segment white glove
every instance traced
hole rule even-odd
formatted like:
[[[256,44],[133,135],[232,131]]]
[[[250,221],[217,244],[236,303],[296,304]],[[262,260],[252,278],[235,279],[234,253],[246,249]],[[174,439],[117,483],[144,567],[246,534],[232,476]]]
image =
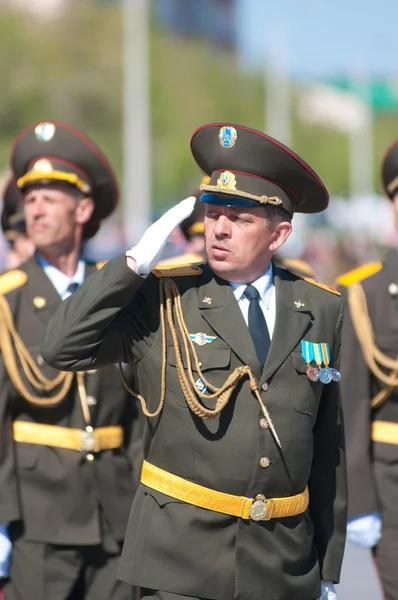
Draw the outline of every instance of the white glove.
[[[382,521],[379,513],[372,513],[372,514],[360,516],[349,520],[347,527],[347,540],[363,548],[371,548],[377,545],[381,535]]]
[[[326,581],[322,581],[321,584],[321,595],[318,600],[337,600],[337,595],[335,591],[334,585],[332,582]]]
[[[170,209],[159,219],[148,228],[136,246],[126,252],[126,257],[130,257],[136,262],[138,275],[148,275],[153,267],[157,264],[168,238],[174,229],[192,213],[197,199],[192,195]]]
[[[6,524],[0,524],[0,578],[4,578],[8,577],[9,573],[9,569],[11,557],[12,545],[8,535],[7,526]]]

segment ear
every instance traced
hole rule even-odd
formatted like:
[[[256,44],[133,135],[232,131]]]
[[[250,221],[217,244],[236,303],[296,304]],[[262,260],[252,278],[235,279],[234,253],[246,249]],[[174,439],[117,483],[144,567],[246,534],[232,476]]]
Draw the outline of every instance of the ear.
[[[269,248],[273,253],[277,251],[282,246],[289,236],[292,231],[292,223],[285,221],[277,224],[272,232],[271,237],[271,242]]]
[[[94,201],[89,197],[85,197],[78,202],[76,210],[76,222],[81,225],[85,225],[90,219],[93,213],[95,206]]]

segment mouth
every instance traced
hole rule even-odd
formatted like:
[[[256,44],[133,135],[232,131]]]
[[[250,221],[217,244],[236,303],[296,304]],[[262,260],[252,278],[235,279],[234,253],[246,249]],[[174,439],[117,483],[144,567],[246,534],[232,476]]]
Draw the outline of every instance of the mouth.
[[[215,244],[211,246],[211,252],[215,259],[224,259],[231,253],[228,249],[221,245],[219,245]]]

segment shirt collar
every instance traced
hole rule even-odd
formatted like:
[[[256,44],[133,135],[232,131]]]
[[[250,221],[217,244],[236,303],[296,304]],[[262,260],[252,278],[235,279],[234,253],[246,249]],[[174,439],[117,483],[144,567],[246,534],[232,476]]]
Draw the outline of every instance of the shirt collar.
[[[270,291],[273,286],[273,274],[272,263],[270,263],[269,267],[266,273],[261,276],[256,280],[252,284],[259,292],[261,298],[263,302],[267,305],[266,301]],[[237,301],[240,301],[248,284],[246,283],[231,283],[230,284],[234,294]]]
[[[77,283],[79,286],[83,283],[85,274],[85,264],[83,259],[79,259],[76,272],[72,277],[70,277],[49,263],[38,253],[36,253],[36,257],[40,265],[42,266],[45,273],[50,280],[59,295],[63,298],[66,293],[68,286],[72,283]]]

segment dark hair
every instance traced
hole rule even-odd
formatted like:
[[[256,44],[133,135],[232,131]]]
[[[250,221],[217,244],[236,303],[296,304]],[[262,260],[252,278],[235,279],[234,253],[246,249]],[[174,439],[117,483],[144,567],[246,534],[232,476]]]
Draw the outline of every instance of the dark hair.
[[[274,206],[269,204],[269,205],[264,206],[266,212],[266,216],[269,227],[272,230],[279,224],[282,222],[292,222],[292,216],[284,209],[279,206]]]

